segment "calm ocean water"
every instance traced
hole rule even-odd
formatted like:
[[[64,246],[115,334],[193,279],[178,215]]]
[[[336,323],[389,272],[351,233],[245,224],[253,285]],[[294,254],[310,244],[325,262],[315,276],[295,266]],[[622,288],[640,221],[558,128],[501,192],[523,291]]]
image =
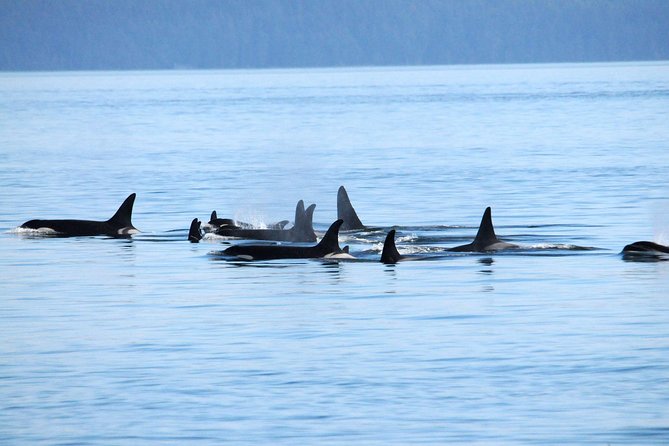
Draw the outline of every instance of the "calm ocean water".
[[[128,72],[0,74],[0,443],[4,445],[267,444],[669,444],[669,262],[629,262],[618,254],[625,244],[638,240],[669,241],[669,63],[432,67],[237,71]],[[362,221],[378,230],[341,235],[360,262],[282,261],[247,263],[223,261],[210,254],[230,242],[209,239],[194,245],[185,240],[190,219],[211,213],[257,222],[291,219],[297,199],[316,204],[315,227],[322,232],[336,217],[336,191],[345,185]],[[133,224],[143,232],[129,240],[100,237],[38,238],[16,232],[15,227],[32,218],[108,219],[128,194],[137,192]],[[492,206],[498,237],[524,246],[520,251],[492,255],[460,254],[388,266],[377,263],[385,231],[396,225],[400,252],[427,256],[472,239],[485,206]]]

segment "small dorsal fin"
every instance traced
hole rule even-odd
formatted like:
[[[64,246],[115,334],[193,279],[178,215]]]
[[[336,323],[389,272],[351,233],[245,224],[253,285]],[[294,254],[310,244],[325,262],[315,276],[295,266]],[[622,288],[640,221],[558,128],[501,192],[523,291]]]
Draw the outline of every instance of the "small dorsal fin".
[[[342,224],[343,224],[343,220],[339,219],[333,222],[320,242],[316,245],[316,249],[320,250],[323,255],[331,253],[340,253],[341,249],[338,242],[339,230]]]
[[[108,223],[118,229],[123,228],[131,228],[135,229],[131,222],[132,216],[132,212],[136,194],[132,193],[127,197],[118,209],[114,215],[108,221]]]
[[[396,247],[395,240],[395,235],[396,231],[392,228],[388,233],[385,240],[381,257],[380,262],[387,264],[395,264],[402,258]]]
[[[345,220],[341,230],[348,230],[363,229],[364,227],[351,203],[347,193],[343,185],[338,189],[337,200],[337,210],[338,218]]]
[[[196,218],[195,217],[191,223],[189,231],[188,240],[193,243],[197,243],[202,239],[202,235],[200,231],[201,222]]]
[[[489,246],[491,244],[499,242],[499,240],[496,236],[493,225],[491,215],[491,208],[487,207],[483,215],[477,234],[473,243],[475,245]]]

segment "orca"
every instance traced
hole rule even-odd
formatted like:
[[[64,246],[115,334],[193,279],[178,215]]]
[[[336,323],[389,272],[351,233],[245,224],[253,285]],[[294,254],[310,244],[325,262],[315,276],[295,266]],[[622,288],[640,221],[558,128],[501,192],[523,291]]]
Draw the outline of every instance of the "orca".
[[[192,243],[197,243],[203,238],[202,233],[200,229],[201,227],[201,222],[196,218],[194,218],[191,223],[189,230],[188,239]]]
[[[350,254],[350,249],[348,245],[345,245],[341,250],[341,252],[335,252],[328,254],[327,253],[324,257],[325,259],[340,260],[356,260],[356,258]]]
[[[395,240],[395,235],[396,231],[392,228],[388,233],[385,239],[380,261],[386,264],[394,264],[403,259],[403,257],[398,251],[396,247]]]
[[[338,241],[338,232],[344,220],[339,219],[332,224],[320,242],[314,246],[264,245],[244,244],[240,244],[227,248],[219,254],[225,256],[238,258],[244,260],[264,260],[287,259],[326,258],[332,258],[336,254],[343,254],[346,252],[340,248]]]
[[[126,237],[139,231],[133,226],[131,221],[133,205],[136,197],[136,193],[131,193],[124,201],[113,216],[108,221],[98,221],[65,219],[55,220],[37,219],[28,221],[22,224],[19,228],[38,230],[47,230],[52,231],[54,236],[86,236],[105,235],[113,237]]]
[[[644,257],[642,256],[655,257],[660,256],[664,257],[664,254],[669,254],[669,246],[662,245],[654,242],[646,241],[638,241],[627,245],[622,249],[622,254],[627,257]]]
[[[289,229],[269,229],[239,228],[222,226],[214,231],[215,235],[260,240],[286,241],[297,242],[315,242],[317,239],[313,226],[313,215],[316,205],[312,204],[304,211],[304,205],[301,199],[296,208],[295,221],[293,226]]]
[[[313,215],[316,205],[312,204],[305,211],[304,207],[304,203],[301,199],[297,204],[295,214],[295,224],[289,229],[263,229],[247,228],[236,226],[220,226],[211,232],[221,236],[260,240],[303,242],[315,242],[317,239],[313,226]],[[188,240],[192,242],[197,242],[202,239],[201,224],[197,219],[194,219],[189,230]]]
[[[218,218],[216,210],[214,210],[211,214],[208,224],[214,227],[228,226],[235,227],[239,227],[233,219],[223,218]]]
[[[346,190],[343,185],[339,187],[337,197],[337,218],[343,220],[344,222],[341,229],[346,231],[366,229],[365,227],[359,218],[351,203]]]
[[[211,227],[218,228],[223,226],[231,228],[242,229],[252,229],[254,228],[253,224],[244,222],[240,222],[233,219],[225,218],[218,218],[216,211],[212,211],[210,219],[208,223]],[[284,229],[289,222],[288,220],[282,220],[282,221],[268,225],[267,229]]]
[[[497,251],[507,249],[512,249],[519,248],[519,246],[514,244],[503,242],[496,237],[491,216],[491,208],[487,207],[483,215],[478,232],[473,242],[468,244],[447,249],[448,251],[457,252],[484,252]]]
[[[395,242],[396,231],[395,229],[391,229],[386,236],[383,247],[380,262],[386,264],[394,264],[403,261],[408,261],[425,260],[437,258],[439,257],[435,256],[402,255],[397,250]]]

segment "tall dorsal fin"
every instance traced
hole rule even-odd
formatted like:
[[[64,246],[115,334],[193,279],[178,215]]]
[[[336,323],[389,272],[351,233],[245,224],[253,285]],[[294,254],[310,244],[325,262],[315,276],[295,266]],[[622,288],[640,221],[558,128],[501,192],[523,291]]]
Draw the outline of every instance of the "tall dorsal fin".
[[[134,202],[136,197],[136,193],[132,193],[127,197],[121,205],[113,216],[107,222],[117,228],[134,228],[131,221]]]
[[[313,216],[316,205],[312,203],[302,214],[301,218],[297,220],[291,231],[293,231],[294,241],[314,242],[318,239],[313,228]]]
[[[293,225],[294,227],[298,227],[303,224],[305,209],[303,200],[299,200],[296,206],[294,221]]]
[[[491,212],[491,208],[487,207],[484,213],[476,236],[473,244],[479,246],[477,245],[487,246],[500,241],[497,238],[494,229],[492,221]]]
[[[347,193],[343,185],[338,189],[337,200],[337,209],[338,219],[343,219],[344,223],[341,230],[348,230],[363,229],[364,226],[358,216],[351,203]]]
[[[304,230],[309,232],[313,232],[313,216],[316,206],[316,204],[312,204],[305,210],[304,214],[303,227]]]
[[[210,222],[212,222],[216,220],[217,218],[217,214],[216,210],[213,210],[210,217]]]
[[[342,224],[343,224],[343,220],[339,219],[332,223],[321,241],[317,244],[315,248],[319,250],[323,255],[331,253],[340,253],[341,249],[338,242],[339,230]]]
[[[392,228],[388,233],[385,240],[381,257],[380,262],[387,264],[395,264],[402,258],[396,247],[395,240],[395,235],[396,231]]]

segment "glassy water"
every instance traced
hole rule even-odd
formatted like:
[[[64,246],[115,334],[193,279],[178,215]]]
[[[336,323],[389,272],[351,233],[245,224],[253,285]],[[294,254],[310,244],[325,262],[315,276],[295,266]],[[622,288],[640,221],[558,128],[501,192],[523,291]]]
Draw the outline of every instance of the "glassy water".
[[[669,63],[641,64],[486,66],[234,71],[0,74],[0,440],[1,444],[62,445],[207,444],[667,444],[669,438],[669,262],[629,262],[618,254],[625,244],[638,240],[669,241]],[[368,231],[340,235],[359,261],[286,260],[254,263],[223,260],[210,254],[234,242],[210,237],[195,245],[185,240],[191,218],[207,220],[210,212],[257,223],[291,219],[297,199],[316,204],[315,227],[322,233],[336,217],[336,191],[343,183]],[[137,192],[133,224],[143,232],[129,240],[100,237],[38,238],[14,230],[30,218],[108,219],[129,193]],[[496,254],[445,254],[442,249],[471,241],[486,206],[491,206],[498,236],[524,249]],[[387,266],[378,262],[384,235],[396,226],[399,251],[434,259]]]

